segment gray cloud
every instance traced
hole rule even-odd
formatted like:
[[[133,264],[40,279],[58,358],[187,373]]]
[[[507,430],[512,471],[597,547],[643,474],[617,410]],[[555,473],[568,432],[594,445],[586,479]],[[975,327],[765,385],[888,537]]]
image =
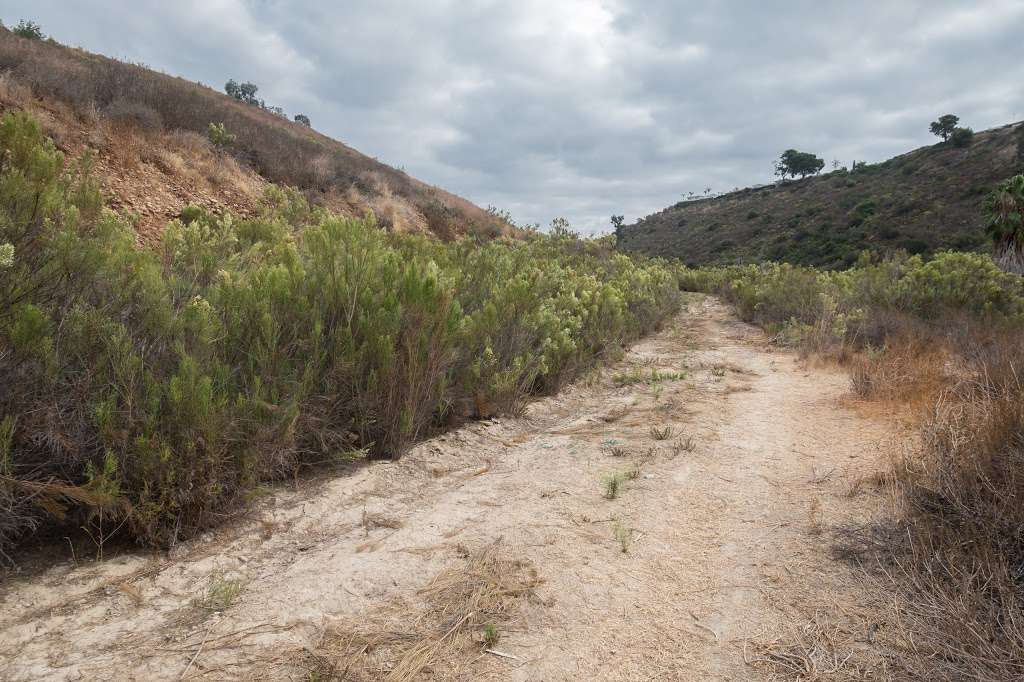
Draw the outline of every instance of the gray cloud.
[[[506,208],[522,221],[545,223],[562,215],[587,232],[605,230],[613,211],[634,220],[709,186],[719,191],[770,180],[773,160],[783,148],[798,147],[847,164],[854,159],[879,160],[931,141],[926,124],[949,110],[977,130],[1024,118],[1024,95],[1019,78],[1024,56],[1024,0],[826,3],[804,0],[782,3],[591,0],[492,2],[479,0],[292,2],[277,0],[186,0],[175,3],[117,0],[5,0],[2,17],[8,24],[29,17],[60,41],[218,86],[231,77],[258,82],[261,96],[293,113],[308,113],[316,127],[362,151],[478,202]]]

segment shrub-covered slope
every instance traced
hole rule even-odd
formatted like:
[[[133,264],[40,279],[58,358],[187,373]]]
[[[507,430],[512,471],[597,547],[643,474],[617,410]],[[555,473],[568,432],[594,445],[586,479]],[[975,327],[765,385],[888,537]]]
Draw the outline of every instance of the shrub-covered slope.
[[[123,208],[138,214],[137,227],[148,241],[156,241],[164,224],[189,203],[246,214],[254,209],[264,183],[275,183],[299,188],[310,202],[359,217],[372,209],[383,227],[404,232],[430,232],[446,240],[468,234],[490,238],[510,231],[508,224],[466,200],[422,182],[299,123],[293,122],[259,106],[245,104],[203,85],[49,41],[25,39],[0,26],[0,110],[31,111],[61,150],[74,156],[87,148],[96,153],[95,176]],[[231,143],[220,148],[209,141],[209,125],[222,123]]]
[[[166,228],[158,248],[137,248],[131,224],[105,206],[86,159],[69,164],[25,114],[7,114],[0,124],[0,429],[0,560],[16,539],[69,513],[76,526],[121,528],[142,542],[168,544],[201,528],[258,482],[294,474],[299,468],[360,451],[377,456],[398,456],[417,438],[459,419],[515,411],[531,393],[549,391],[658,324],[679,307],[677,271],[660,262],[627,256],[563,232],[483,245],[383,232],[369,219],[352,219],[312,206],[296,191],[270,186],[256,215],[247,219],[189,208]]]
[[[718,197],[682,202],[624,228],[621,245],[624,249],[653,255],[677,257],[690,265],[749,263],[769,260],[831,268],[851,265],[865,248],[882,253],[899,250],[925,254],[945,249],[974,250],[988,247],[981,204],[991,187],[1024,168],[1024,124],[1019,123],[975,134],[972,144],[960,149],[947,142],[922,148],[878,164],[860,165],[856,171],[838,171],[802,180],[732,192]]]

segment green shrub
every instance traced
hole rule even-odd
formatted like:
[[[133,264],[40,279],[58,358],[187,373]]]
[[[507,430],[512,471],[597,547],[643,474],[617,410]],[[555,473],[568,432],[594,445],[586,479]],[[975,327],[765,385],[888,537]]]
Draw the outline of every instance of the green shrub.
[[[997,261],[1003,269],[1024,275],[1024,175],[1016,175],[997,186],[986,199],[984,205],[987,223],[986,229],[992,240],[993,250]]]
[[[237,136],[227,131],[226,126],[222,123],[210,123],[208,127],[207,134],[209,140],[215,147],[222,148],[232,146],[237,141]]]
[[[954,147],[961,148],[969,146],[973,142],[974,133],[972,129],[968,127],[956,128],[950,136],[949,141]]]
[[[226,84],[224,89],[226,94],[236,100],[254,106],[263,107],[263,101],[256,97],[256,93],[259,88],[254,84],[250,82],[239,83],[231,78]]]
[[[384,233],[373,220],[341,217],[310,206],[297,190],[270,187],[258,215],[247,220],[188,207],[168,226],[158,250],[139,250],[129,223],[104,208],[99,187],[89,174],[89,158],[68,164],[27,115],[9,114],[0,121],[0,144],[5,160],[0,177],[0,368],[0,427],[0,551],[57,515],[78,526],[112,519],[140,542],[167,545],[212,523],[223,509],[260,482],[294,474],[299,467],[360,449],[378,457],[398,457],[417,439],[452,419],[513,411],[531,394],[552,390],[657,325],[680,306],[677,272],[665,263],[629,257],[561,230],[516,244],[451,242]]]
[[[857,266],[845,271],[824,271],[781,263],[716,268],[684,269],[679,275],[680,287],[685,290],[718,293],[734,305],[742,318],[781,335],[781,339],[800,342],[813,332],[816,343],[872,341],[876,335],[871,331],[881,319],[892,314],[907,315],[926,323],[963,315],[986,321],[1024,321],[1024,277],[1001,271],[989,255],[976,253],[942,252],[927,260],[920,256],[891,258],[877,263],[863,256]]]
[[[10,31],[20,37],[32,40],[43,40],[45,37],[39,24],[30,20],[22,20]]]

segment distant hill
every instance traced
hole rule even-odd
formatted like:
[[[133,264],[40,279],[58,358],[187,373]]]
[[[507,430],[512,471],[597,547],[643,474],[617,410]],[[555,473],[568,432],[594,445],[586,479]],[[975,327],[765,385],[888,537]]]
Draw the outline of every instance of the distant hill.
[[[252,212],[267,182],[298,187],[312,203],[360,216],[372,209],[384,229],[430,233],[447,240],[466,235],[489,238],[512,233],[510,225],[471,202],[423,182],[268,109],[244,103],[203,85],[46,40],[24,39],[0,27],[0,110],[25,110],[34,114],[61,150],[75,157],[88,149],[95,155],[94,171],[114,206],[136,215],[141,242],[156,240],[164,224],[189,203],[246,214]],[[232,144],[218,148],[207,139],[210,123],[223,124],[227,133],[236,136]]]
[[[887,252],[902,249],[915,254],[945,249],[973,250],[987,247],[981,206],[986,193],[997,183],[1024,169],[1024,122],[977,133],[969,146],[957,149],[947,142],[921,148],[880,163],[773,185],[744,189],[716,197],[681,202],[623,229],[620,247],[653,255],[676,257],[692,265],[741,263],[774,260],[826,267],[839,267],[852,263],[863,249]]]

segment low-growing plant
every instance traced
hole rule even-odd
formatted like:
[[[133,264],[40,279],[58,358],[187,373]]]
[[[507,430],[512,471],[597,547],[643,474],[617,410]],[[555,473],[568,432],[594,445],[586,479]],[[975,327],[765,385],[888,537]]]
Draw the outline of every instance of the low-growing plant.
[[[641,476],[643,462],[637,462],[629,469],[622,473],[622,477],[626,480],[630,480],[631,481],[636,480]]]
[[[614,519],[612,527],[612,534],[615,541],[619,544],[620,550],[623,554],[628,553],[632,540],[633,533],[631,528],[622,524],[619,519]]]
[[[222,612],[234,604],[244,591],[247,582],[244,577],[227,573],[219,569],[210,574],[204,596],[196,601],[196,606],[210,612]]]
[[[959,127],[954,130],[950,136],[949,141],[954,147],[961,148],[967,147],[973,142],[974,132],[970,127]]]
[[[237,140],[237,136],[229,132],[226,128],[224,123],[210,123],[207,130],[207,137],[214,146],[220,148],[226,148],[232,146]]]
[[[603,496],[609,500],[613,500],[618,497],[627,478],[621,473],[615,472],[606,476],[602,481],[603,491]]]
[[[677,440],[673,445],[675,456],[683,452],[693,452],[696,448],[696,443],[693,436],[685,436]]]
[[[992,242],[995,259],[1002,269],[1019,274],[1024,274],[1024,175],[1017,175],[995,187],[984,203],[987,221],[987,230]],[[1022,144],[1024,144],[1024,136],[1021,136]]]
[[[650,428],[650,434],[653,439],[659,441],[669,440],[674,435],[674,429],[671,425],[662,427],[652,426]]]
[[[616,385],[621,387],[639,384],[656,385],[662,382],[680,380],[686,378],[686,373],[677,371],[664,371],[653,368],[646,372],[641,367],[634,367],[628,372],[615,375],[612,380]]]

